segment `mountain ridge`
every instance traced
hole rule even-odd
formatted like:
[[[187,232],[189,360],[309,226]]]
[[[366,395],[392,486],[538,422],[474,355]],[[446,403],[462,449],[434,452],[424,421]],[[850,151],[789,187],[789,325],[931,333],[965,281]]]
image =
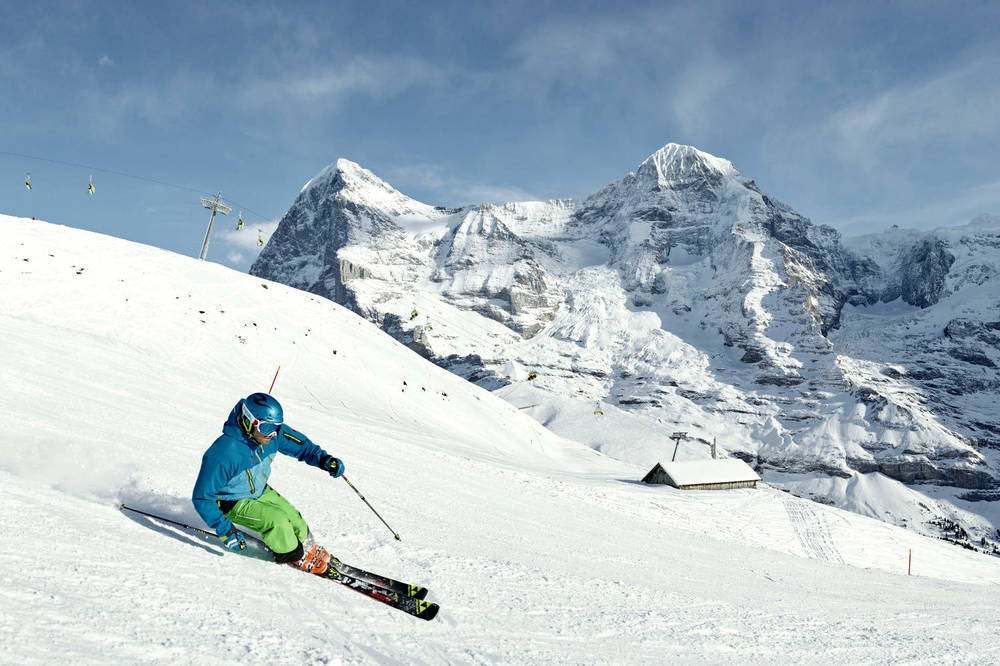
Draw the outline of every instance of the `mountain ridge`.
[[[1000,525],[988,510],[954,499],[964,491],[991,491],[1000,485],[996,449],[1000,447],[1000,427],[985,405],[1000,393],[999,350],[991,341],[1000,306],[973,288],[993,281],[1000,270],[1000,252],[981,252],[1000,236],[988,217],[962,231],[844,240],[834,228],[817,224],[764,192],[728,161],[686,145],[666,144],[623,177],[583,199],[472,205],[454,209],[343,196],[332,190],[301,193],[250,272],[316,293],[352,308],[418,352],[471,381],[495,390],[515,382],[508,367],[533,367],[537,387],[586,402],[616,404],[651,423],[651,432],[682,426],[703,433],[714,418],[729,450],[767,472],[851,476],[878,472],[908,484],[932,484],[955,492],[934,506],[935,519],[944,514],[984,534]],[[920,327],[920,339],[899,335],[899,344],[875,343],[862,326]],[[887,321],[870,314],[894,301],[914,308]],[[908,358],[925,358],[907,373],[893,370]],[[961,403],[975,406],[964,418]],[[934,377],[934,362],[947,381]]]

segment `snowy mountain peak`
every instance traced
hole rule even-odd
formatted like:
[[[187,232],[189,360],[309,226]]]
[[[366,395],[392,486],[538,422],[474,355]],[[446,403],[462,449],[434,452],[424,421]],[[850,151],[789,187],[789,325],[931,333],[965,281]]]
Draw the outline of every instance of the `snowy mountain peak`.
[[[700,178],[736,177],[740,174],[728,160],[714,156],[691,146],[669,143],[650,156],[640,165],[639,172],[650,171],[668,183],[687,180],[693,177]]]
[[[406,197],[378,177],[374,173],[354,162],[344,158],[339,158],[332,164],[323,169],[302,188],[301,193],[316,189],[324,190],[333,189],[342,193],[344,197],[353,200],[370,200],[374,203],[381,203],[387,198]]]
[[[360,189],[366,187],[373,187],[386,192],[398,193],[393,187],[370,171],[359,164],[345,158],[339,158],[330,166],[336,173],[342,186],[349,189]]]
[[[333,166],[339,171],[343,173],[356,173],[361,172],[370,173],[370,172],[357,163],[342,157],[337,159]]]
[[[691,146],[669,143],[644,160],[636,170],[602,188],[583,202],[581,217],[585,219],[621,217],[635,217],[648,219],[654,209],[660,209],[655,215],[659,219],[676,216],[677,212],[683,209],[702,211],[713,208],[718,201],[731,195],[755,189],[728,160],[714,156]]]
[[[350,160],[339,157],[335,162],[324,168],[303,187],[295,205],[310,208],[321,207],[324,201],[347,203],[373,210],[385,212],[391,216],[405,219],[416,216],[422,219],[428,217],[439,217],[440,213],[432,206],[419,202],[400,192],[369,170]]]

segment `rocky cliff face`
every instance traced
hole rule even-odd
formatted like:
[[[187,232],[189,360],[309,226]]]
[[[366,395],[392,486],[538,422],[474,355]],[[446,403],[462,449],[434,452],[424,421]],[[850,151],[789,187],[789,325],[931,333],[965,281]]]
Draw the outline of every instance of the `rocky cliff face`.
[[[965,228],[922,233],[900,231],[845,241],[833,228],[817,225],[763,192],[729,162],[689,147],[670,144],[649,157],[634,171],[583,200],[486,204],[447,210],[411,200],[357,165],[342,159],[306,184],[250,272],[319,294],[354,309],[435,362],[493,390],[527,380],[527,370],[537,374],[531,385],[549,395],[621,408],[657,428],[681,428],[717,437],[730,452],[752,461],[775,480],[790,474],[846,479],[876,471],[901,482],[980,492],[997,489],[1000,428],[995,412],[1000,390],[1000,281],[1000,219],[982,218]],[[617,454],[645,464],[639,447]]]

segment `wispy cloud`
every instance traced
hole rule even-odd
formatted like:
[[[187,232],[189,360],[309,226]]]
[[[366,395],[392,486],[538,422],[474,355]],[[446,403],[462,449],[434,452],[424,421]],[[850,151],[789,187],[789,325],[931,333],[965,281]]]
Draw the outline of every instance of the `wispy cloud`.
[[[968,188],[961,191],[954,197],[928,205],[901,210],[876,212],[848,218],[828,221],[831,225],[839,229],[846,236],[863,234],[897,225],[904,228],[919,229],[928,229],[961,225],[982,214],[1000,214],[1000,180]]]
[[[548,20],[526,30],[512,45],[510,54],[515,65],[507,74],[510,87],[532,99],[547,101],[549,95],[572,91],[591,109],[607,106],[646,108],[646,117],[657,119],[665,108],[686,134],[704,130],[717,108],[717,101],[736,76],[736,69],[717,53],[713,46],[714,22],[710,19],[716,12],[707,6],[700,13],[684,7],[660,7],[581,16],[569,14]],[[692,33],[698,33],[697,48],[692,48]]]
[[[569,14],[558,18],[547,20],[538,25],[529,27],[512,46],[511,53],[521,68],[534,73],[534,81],[539,82],[571,76],[600,76],[609,69],[619,65],[628,51],[638,43],[636,38],[644,21],[647,28],[656,31],[656,22],[651,24],[645,15],[580,16]]]
[[[218,239],[228,247],[232,249],[232,253],[246,253],[256,256],[262,248],[258,244],[259,237],[266,244],[277,228],[278,220],[258,223],[247,223],[243,229],[238,231],[232,228],[227,229],[222,233],[218,235]]]
[[[530,201],[539,200],[537,196],[522,188],[498,186],[483,184],[466,183],[453,186],[455,200],[473,203],[502,203],[520,201]]]
[[[718,59],[703,57],[703,60],[693,62],[681,71],[676,86],[676,92],[670,93],[668,102],[684,135],[688,136],[701,134],[711,123],[715,122],[716,101],[720,98],[737,75],[731,66]]]
[[[466,181],[449,173],[443,168],[437,165],[423,164],[393,167],[384,174],[394,186],[404,191],[419,190],[437,198],[426,203],[443,203],[450,206],[457,206],[488,202],[495,203],[538,200],[537,196],[520,187],[485,184]]]
[[[383,99],[395,97],[415,87],[427,88],[445,83],[451,75],[446,69],[412,58],[358,56],[348,61],[287,74],[262,74],[252,68],[244,71],[236,78],[222,78],[209,71],[178,70],[157,80],[131,81],[125,86],[109,90],[105,87],[95,86],[81,91],[81,105],[96,129],[113,134],[129,121],[139,120],[154,127],[166,127],[185,118],[223,112],[233,119],[245,119],[266,110],[273,117],[300,118],[311,115],[323,115],[358,96]]]
[[[892,149],[924,145],[939,141],[961,142],[995,134],[1000,130],[1000,86],[996,84],[1000,58],[993,57],[964,63],[949,71],[925,80],[896,86],[871,98],[854,103],[837,111],[828,119],[825,129],[841,159],[869,168],[877,168],[885,163],[888,154]]]
[[[110,91],[97,87],[80,90],[82,116],[88,120],[88,129],[111,134],[116,132],[127,122],[137,120],[154,127],[166,127],[191,114],[200,113],[210,107],[223,88],[208,74],[184,70],[175,72],[163,79],[139,83],[133,82]]]
[[[300,73],[253,77],[248,77],[239,86],[239,100],[250,105],[267,105],[323,102],[327,105],[339,102],[352,95],[364,95],[382,98],[395,96],[415,86],[431,86],[443,84],[450,76],[448,69],[417,58],[357,56],[346,61],[319,67]]]

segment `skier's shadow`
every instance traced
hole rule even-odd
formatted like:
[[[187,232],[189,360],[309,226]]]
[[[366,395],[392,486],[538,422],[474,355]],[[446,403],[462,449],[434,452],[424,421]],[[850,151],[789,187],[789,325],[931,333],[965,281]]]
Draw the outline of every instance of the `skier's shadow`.
[[[191,545],[199,548],[215,556],[224,556],[218,549],[209,546],[206,539],[187,534],[180,533],[162,524],[154,519],[128,511],[122,511],[126,516],[134,522],[160,534],[164,535],[187,545]]]

